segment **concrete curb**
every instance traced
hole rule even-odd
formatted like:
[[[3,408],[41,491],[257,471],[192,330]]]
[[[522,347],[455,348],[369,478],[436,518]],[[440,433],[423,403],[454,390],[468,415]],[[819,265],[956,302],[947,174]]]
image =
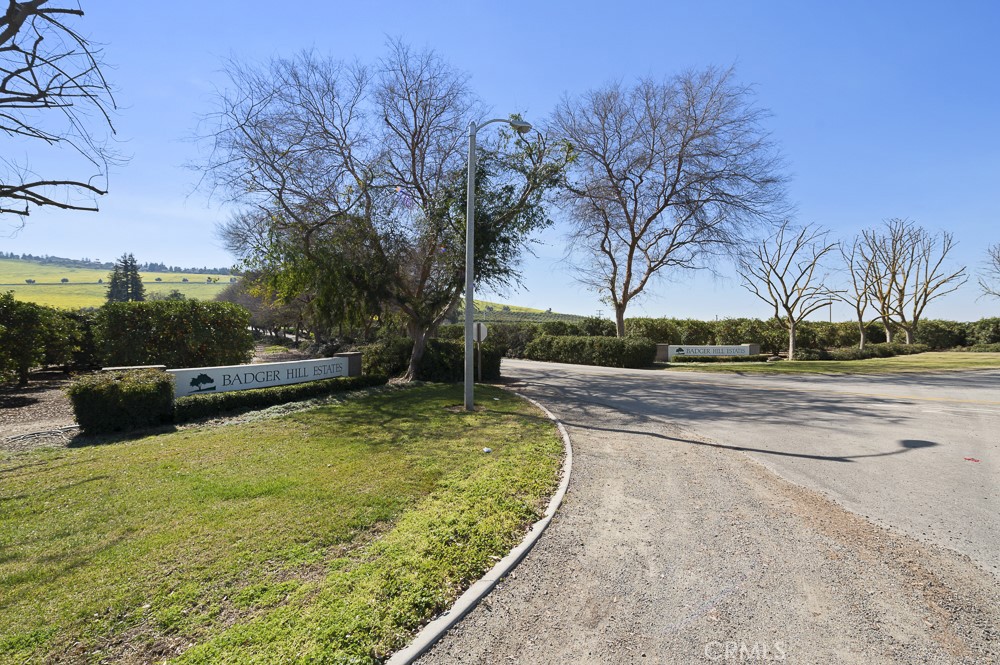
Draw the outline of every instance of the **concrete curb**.
[[[565,427],[551,412],[539,403],[519,393],[514,393],[538,408],[557,425],[564,444],[565,456],[561,472],[562,477],[556,492],[551,498],[543,517],[532,525],[522,542],[456,600],[452,607],[422,628],[410,644],[390,657],[386,665],[407,665],[413,662],[428,650],[453,626],[467,614],[525,557],[548,526],[562,502],[568,488],[572,467],[572,445]]]

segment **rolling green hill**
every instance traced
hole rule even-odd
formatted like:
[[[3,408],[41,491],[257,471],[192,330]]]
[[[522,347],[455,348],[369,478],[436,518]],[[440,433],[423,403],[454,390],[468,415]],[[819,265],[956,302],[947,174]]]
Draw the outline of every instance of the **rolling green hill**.
[[[75,268],[41,264],[29,261],[9,259],[0,259],[0,292],[13,291],[15,298],[44,305],[72,309],[84,307],[96,307],[104,304],[109,271],[104,269]],[[211,300],[230,282],[229,276],[166,272],[162,273],[142,272],[141,276],[147,292],[167,294],[176,289],[190,299]],[[27,284],[28,279],[35,280],[34,284]],[[62,279],[70,280],[63,284]],[[219,281],[209,283],[210,279]]]
[[[0,259],[0,292],[13,291],[15,299],[56,307],[71,309],[86,307],[98,307],[104,304],[109,273],[107,269],[67,267],[16,259]],[[147,294],[160,293],[165,295],[175,289],[191,299],[211,300],[229,284],[231,277],[196,273],[140,272]],[[586,317],[499,303],[477,300],[475,319],[484,322],[539,322],[553,321],[578,322]],[[461,321],[464,307],[460,304],[456,320]],[[34,279],[34,284],[25,283]],[[63,284],[62,279],[70,280]]]

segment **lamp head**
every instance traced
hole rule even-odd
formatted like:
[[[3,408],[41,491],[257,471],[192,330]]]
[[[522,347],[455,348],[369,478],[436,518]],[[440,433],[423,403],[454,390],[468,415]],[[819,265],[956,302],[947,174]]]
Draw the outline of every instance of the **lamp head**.
[[[526,134],[527,132],[531,131],[532,127],[530,123],[520,120],[510,120],[509,123],[512,128],[517,132],[522,135]]]

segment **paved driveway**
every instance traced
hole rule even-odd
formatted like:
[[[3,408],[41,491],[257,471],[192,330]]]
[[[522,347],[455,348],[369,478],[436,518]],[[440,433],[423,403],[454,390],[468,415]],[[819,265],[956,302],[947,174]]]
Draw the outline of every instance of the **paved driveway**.
[[[870,376],[765,376],[620,370],[505,360],[504,373],[528,384],[540,399],[599,404],[653,421],[671,422],[708,440],[695,444],[741,449],[789,480],[822,492],[853,511],[917,537],[955,549],[1000,575],[1000,371]],[[561,415],[573,423],[572,412]]]
[[[574,445],[574,468],[566,499],[552,524],[519,567],[423,658],[424,663],[677,663],[782,660],[797,663],[1000,663],[1000,583],[982,564],[996,565],[997,494],[997,373],[890,379],[823,377],[802,380],[602,369],[504,360],[503,372],[525,393],[547,405],[567,426]],[[899,529],[884,529],[859,515],[866,514]],[[823,496],[831,496],[859,513],[843,509]],[[936,540],[973,558],[930,544]]]

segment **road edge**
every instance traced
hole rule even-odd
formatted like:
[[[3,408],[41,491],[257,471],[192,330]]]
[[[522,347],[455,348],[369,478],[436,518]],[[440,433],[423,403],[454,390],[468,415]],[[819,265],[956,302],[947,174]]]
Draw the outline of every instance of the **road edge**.
[[[514,548],[489,571],[465,591],[448,610],[422,628],[408,645],[395,653],[386,661],[387,665],[409,665],[431,648],[443,635],[479,604],[484,597],[523,560],[545,530],[561,505],[567,491],[572,470],[572,445],[569,435],[562,422],[544,406],[535,400],[515,391],[510,392],[525,400],[540,410],[556,424],[564,445],[564,457],[559,485],[550,500],[543,517],[533,524],[519,545]]]

